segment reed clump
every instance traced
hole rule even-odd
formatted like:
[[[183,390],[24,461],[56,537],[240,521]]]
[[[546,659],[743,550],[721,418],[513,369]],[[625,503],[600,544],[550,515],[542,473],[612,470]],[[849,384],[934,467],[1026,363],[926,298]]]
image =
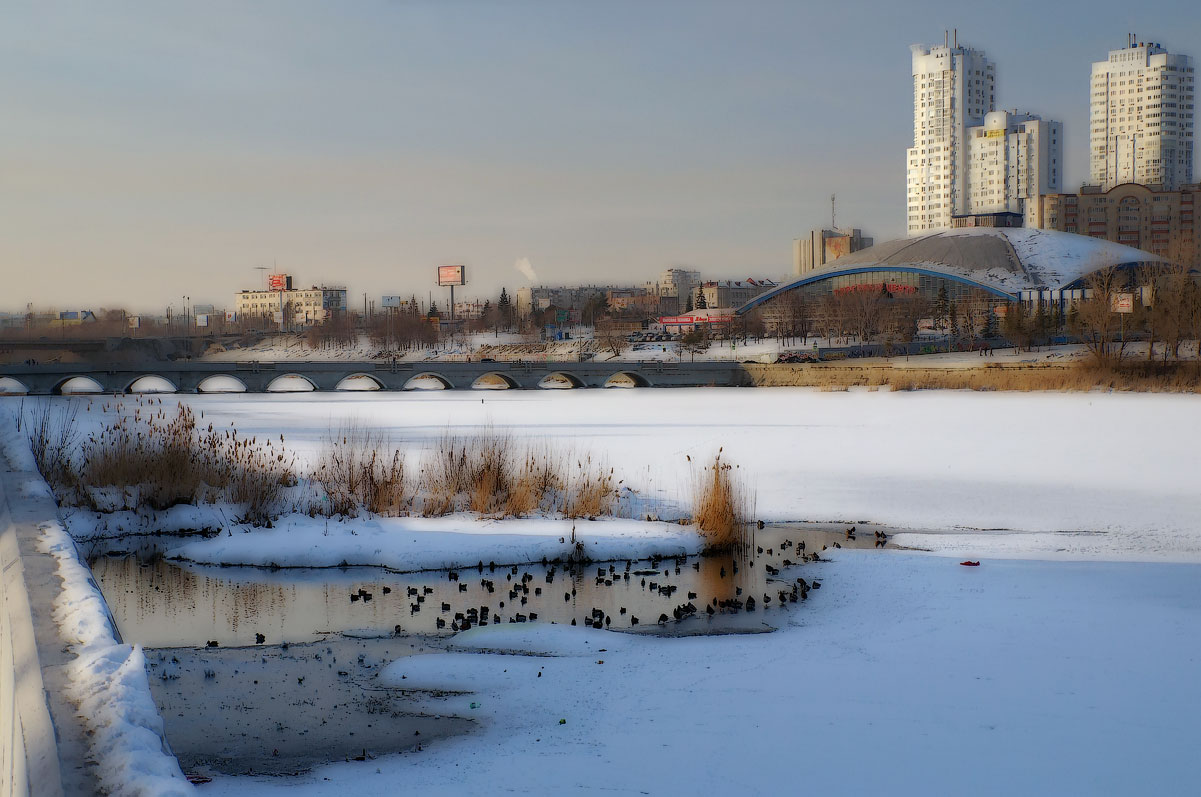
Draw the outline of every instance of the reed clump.
[[[80,445],[78,462],[74,466],[73,500],[94,508],[135,509],[146,506],[157,511],[181,504],[227,502],[241,506],[245,523],[268,524],[280,512],[287,488],[295,485],[294,458],[284,450],[282,435],[278,446],[273,441],[239,437],[236,430],[199,429],[191,409],[180,404],[174,416],[139,407],[132,415],[124,414],[91,435]]]
[[[72,454],[78,445],[79,433],[76,421],[77,406],[73,403],[55,409],[49,402],[42,403],[27,416],[23,399],[17,413],[17,425],[19,433],[23,431],[27,434],[36,466],[48,483],[58,491],[73,488],[76,480],[72,464]]]
[[[326,436],[312,479],[324,493],[326,499],[321,512],[328,516],[340,515],[354,518],[362,508],[379,515],[400,515],[407,512],[412,503],[403,455],[383,434],[365,428],[357,423],[352,422]]]
[[[727,551],[748,544],[753,508],[752,494],[739,476],[739,468],[722,459],[722,452],[720,448],[712,463],[703,467],[694,474],[693,495],[693,520],[706,542],[706,551]]]

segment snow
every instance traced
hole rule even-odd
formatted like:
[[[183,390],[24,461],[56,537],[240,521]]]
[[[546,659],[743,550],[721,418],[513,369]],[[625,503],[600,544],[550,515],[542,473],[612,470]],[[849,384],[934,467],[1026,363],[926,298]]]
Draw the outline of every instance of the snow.
[[[58,521],[43,523],[42,550],[56,557],[63,585],[54,604],[54,617],[76,658],[66,667],[68,696],[79,705],[79,712],[89,731],[90,758],[96,762],[99,782],[109,795],[185,795],[194,793],[163,740],[163,723],[150,691],[142,648],[117,642],[107,607],[86,565],[79,558],[75,545]]]
[[[451,428],[466,431],[490,427],[520,442],[542,443],[607,461],[642,500],[660,505],[659,518],[688,513],[694,468],[724,447],[724,457],[755,490],[756,516],[768,521],[872,521],[906,531],[956,530],[988,555],[1201,562],[1201,491],[1196,490],[1195,474],[1201,471],[1201,396],[1177,394],[1090,393],[993,393],[964,391],[830,392],[796,388],[662,390],[598,390],[194,396],[162,397],[164,412],[176,401],[192,405],[201,424],[236,425],[242,437],[285,437],[286,449],[297,454],[301,468],[314,461],[328,429],[353,421],[378,429],[415,457]],[[77,398],[89,410],[78,413],[85,434],[113,415],[99,399]],[[352,538],[353,524],[337,525],[351,551],[369,553],[376,549]],[[925,536],[901,541],[934,548],[941,539]],[[329,541],[330,565],[341,560],[340,542]],[[1004,536],[974,530],[1000,529],[1033,533]],[[363,532],[378,537],[366,520]]]
[[[839,794],[1190,793],[1201,774],[1201,761],[1193,753],[1201,685],[1194,673],[1201,658],[1201,494],[1194,483],[1201,468],[1201,398],[1195,395],[820,391],[781,388],[408,394],[177,397],[219,427],[234,423],[242,435],[284,436],[303,462],[312,462],[328,428],[355,419],[384,431],[406,449],[419,451],[452,427],[460,431],[489,427],[523,441],[549,442],[607,459],[639,494],[678,508],[686,506],[692,463],[705,462],[720,448],[756,490],[757,515],[769,520],[870,520],[902,529],[891,541],[936,552],[828,550],[829,562],[786,569],[780,579],[823,580],[805,603],[757,614],[780,630],[770,634],[672,638],[539,624],[479,627],[454,637],[446,651],[394,660],[372,686],[394,685],[412,696],[415,712],[476,718],[479,731],[370,761],[330,764],[293,779],[218,778],[204,790],[213,794],[392,794],[398,785],[419,794],[550,793],[599,788],[620,793],[777,793],[802,788]],[[288,514],[275,528],[186,543],[180,550],[206,560],[337,564],[346,554],[409,568],[539,557],[558,549],[568,520],[491,521],[471,517],[368,519],[334,523]],[[575,524],[589,544],[630,552],[698,543],[687,528],[620,519]],[[109,416],[99,401],[82,398],[81,421],[95,426]],[[120,682],[136,668],[98,657],[88,661]],[[95,605],[78,620],[77,634],[97,634]],[[979,568],[960,567],[960,557],[982,561]]]
[[[290,567],[327,567],[341,564],[385,566],[400,571],[428,570],[488,563],[508,564],[567,558],[574,553],[573,530],[591,560],[681,555],[698,551],[702,543],[694,528],[672,524],[613,518],[592,521],[543,518],[529,518],[495,521],[462,514],[436,518],[375,518],[342,522],[302,515],[286,515],[270,529],[241,529],[236,533],[187,542],[169,549],[166,555],[195,562]]]
[[[398,783],[419,794],[554,793],[599,788],[616,793],[784,793],[798,788],[817,794],[1184,794],[1201,778],[1201,761],[1193,753],[1201,684],[1193,675],[1201,649],[1195,630],[1201,605],[1201,568],[1195,565],[985,561],[978,569],[925,555],[840,551],[834,562],[820,566],[825,585],[802,606],[770,615],[784,626],[774,634],[663,639],[561,626],[498,626],[462,633],[463,645],[506,652],[486,655],[465,650],[402,658],[389,665],[380,680],[411,691],[424,711],[474,717],[484,726],[476,733],[427,745],[423,751],[327,766],[293,779],[219,778],[205,790],[214,794],[267,795],[280,793],[381,795],[394,793]]]

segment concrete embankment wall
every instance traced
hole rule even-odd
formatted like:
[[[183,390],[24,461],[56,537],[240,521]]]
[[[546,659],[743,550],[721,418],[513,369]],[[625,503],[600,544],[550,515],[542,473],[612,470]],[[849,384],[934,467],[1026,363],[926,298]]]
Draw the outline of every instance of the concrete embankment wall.
[[[30,474],[10,469],[0,452],[0,656],[0,745],[0,794],[49,795],[95,793],[97,783],[89,776],[82,723],[74,707],[62,698],[63,666],[69,658],[67,645],[51,615],[56,592],[61,586],[54,558],[37,550],[38,521],[56,518],[54,502],[48,497],[27,494]]]

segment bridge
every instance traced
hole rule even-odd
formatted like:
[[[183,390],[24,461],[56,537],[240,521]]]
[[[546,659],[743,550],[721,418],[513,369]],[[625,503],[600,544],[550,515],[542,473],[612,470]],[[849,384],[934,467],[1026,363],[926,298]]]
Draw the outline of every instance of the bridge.
[[[457,390],[477,388],[528,389],[551,387],[598,388],[618,385],[649,387],[744,386],[756,384],[752,371],[770,367],[732,362],[587,361],[575,362],[463,362],[323,361],[225,362],[180,360],[107,363],[0,364],[0,393],[59,394],[72,380],[85,379],[91,391],[111,394],[164,391],[166,387],[151,376],[165,381],[174,392],[191,393],[222,392],[257,392],[303,390],[331,391],[353,389],[368,383],[370,389],[396,391],[428,386]]]

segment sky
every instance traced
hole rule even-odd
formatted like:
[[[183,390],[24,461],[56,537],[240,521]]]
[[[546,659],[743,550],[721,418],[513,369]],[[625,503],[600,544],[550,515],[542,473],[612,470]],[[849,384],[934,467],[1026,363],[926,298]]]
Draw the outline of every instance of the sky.
[[[911,43],[941,43],[944,29],[958,27],[960,43],[980,48],[997,64],[997,107],[1029,110],[1065,123],[1066,190],[1086,180],[1089,65],[1125,43],[1127,32],[1201,59],[1201,18],[1194,1],[1018,0],[1002,4],[844,0],[840,2],[470,2],[24,2],[4,1],[0,15],[0,310],[114,308],[160,313],[184,301],[232,306],[234,291],[262,285],[262,266],[292,274],[297,284],[344,284],[355,307],[382,294],[430,294],[441,262],[467,265],[467,296],[490,297],[530,282],[514,265],[528,258],[539,283],[641,284],[671,266],[688,266],[714,278],[781,276],[791,271],[791,240],[830,222],[830,195],[837,194],[837,225],[860,227],[879,241],[904,235],[904,158],[912,139]]]

